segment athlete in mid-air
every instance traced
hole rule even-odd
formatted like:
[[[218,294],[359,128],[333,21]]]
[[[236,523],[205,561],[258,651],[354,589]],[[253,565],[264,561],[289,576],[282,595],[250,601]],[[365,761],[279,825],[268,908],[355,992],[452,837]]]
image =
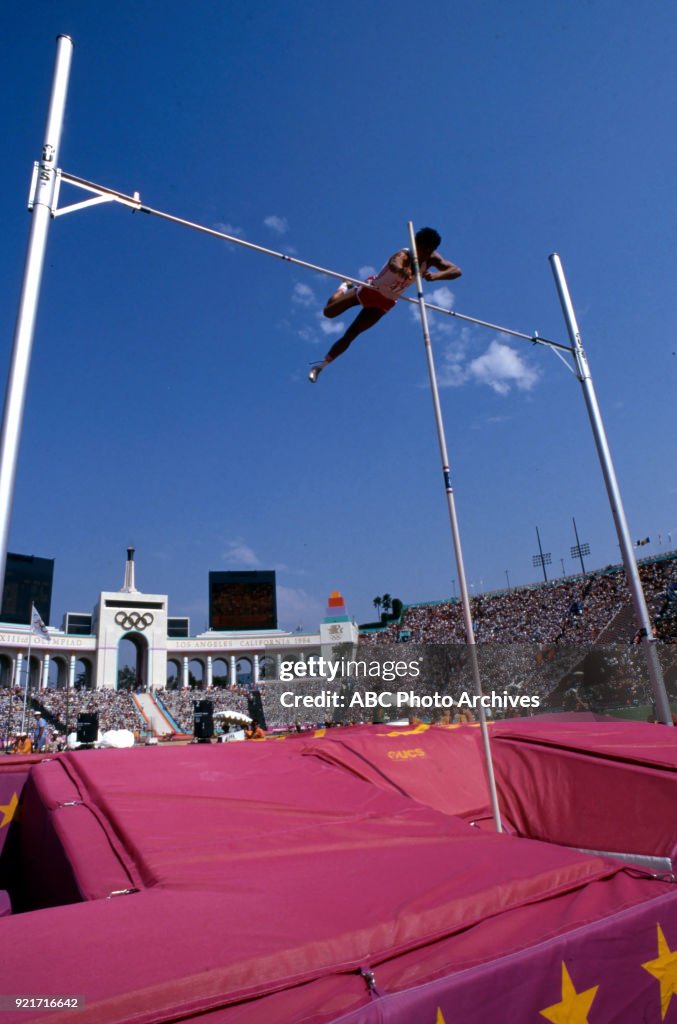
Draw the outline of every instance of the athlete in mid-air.
[[[332,295],[324,308],[324,316],[332,319],[359,305],[362,309],[343,335],[336,341],[322,361],[313,366],[309,374],[309,380],[315,384],[321,371],[342,354],[359,335],[376,324],[396,303],[397,299],[415,280],[413,260],[409,249],[402,249],[394,254],[380,272],[359,287],[344,281]],[[441,240],[440,233],[426,226],[415,234],[416,250],[422,277],[428,281],[452,280],[461,276],[461,269],[435,251]]]

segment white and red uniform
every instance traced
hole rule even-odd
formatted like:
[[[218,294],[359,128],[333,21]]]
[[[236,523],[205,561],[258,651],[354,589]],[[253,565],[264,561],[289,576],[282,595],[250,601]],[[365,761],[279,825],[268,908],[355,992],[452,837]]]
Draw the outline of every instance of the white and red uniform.
[[[390,269],[390,261],[373,277],[368,278],[368,284],[358,287],[357,296],[361,305],[366,308],[375,308],[385,312],[392,308],[401,294],[415,281],[415,275],[412,270],[406,273],[401,273]],[[428,261],[424,261],[420,266],[421,276],[425,273],[428,267]]]

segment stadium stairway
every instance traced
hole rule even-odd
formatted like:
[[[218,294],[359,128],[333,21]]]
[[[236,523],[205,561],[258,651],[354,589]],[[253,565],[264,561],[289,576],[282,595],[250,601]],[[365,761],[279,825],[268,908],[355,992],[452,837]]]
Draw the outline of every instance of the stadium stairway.
[[[595,639],[595,644],[604,644],[626,642],[631,642],[637,631],[637,624],[632,604],[628,603],[619,610],[601,631]]]
[[[595,639],[595,644],[622,643],[631,642],[637,633],[638,626],[632,603],[628,601],[613,617],[602,630]],[[655,622],[661,611],[662,597],[658,596],[647,600],[647,605],[651,621]]]
[[[169,736],[175,732],[174,726],[169,722],[164,713],[152,695],[147,693],[135,693],[132,698],[144,720],[146,721],[150,733],[158,737]]]

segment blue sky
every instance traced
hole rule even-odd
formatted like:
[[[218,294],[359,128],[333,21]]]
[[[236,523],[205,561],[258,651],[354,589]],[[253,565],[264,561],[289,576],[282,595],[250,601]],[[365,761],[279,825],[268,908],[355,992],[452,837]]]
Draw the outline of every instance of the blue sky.
[[[407,242],[407,220],[441,231],[441,252],[464,269],[445,295],[460,312],[566,342],[566,333],[547,258],[555,250],[562,256],[617,470],[633,538],[652,536],[643,554],[677,546],[675,217],[677,9],[666,3],[468,1],[420,9],[396,0],[387,4],[228,3],[120,2],[113,5],[39,0],[29,5],[5,5],[1,13],[0,105],[3,128],[0,267],[0,374],[5,382],[29,226],[25,203],[32,162],[40,156],[57,33],[69,33],[76,42],[59,165],[66,171],[126,192],[138,191],[149,205],[348,274],[377,266]],[[372,597],[387,591],[408,604],[458,593],[421,332],[411,308],[399,306],[311,386],[305,373],[334,340],[320,314],[333,280],[110,204],[60,218],[51,227],[34,347],[9,549],[56,558],[52,621],[58,625],[65,610],[90,611],[100,590],[121,587],[125,547],[136,546],[138,587],[170,595],[170,614],[190,614],[195,632],[207,625],[207,574],[211,569],[276,568],[282,625],[315,628],[331,590],[340,589],[359,621],[373,616]],[[536,580],[537,524],[555,576],[572,570],[573,516],[593,567],[618,561],[618,547],[580,387],[552,352],[437,316],[431,327],[466,567],[472,593]],[[83,198],[63,188],[62,202]]]

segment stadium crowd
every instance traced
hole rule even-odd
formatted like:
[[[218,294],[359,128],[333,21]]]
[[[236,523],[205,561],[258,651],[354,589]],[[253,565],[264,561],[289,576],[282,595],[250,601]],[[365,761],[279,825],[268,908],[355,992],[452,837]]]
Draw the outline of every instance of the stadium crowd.
[[[193,689],[181,691],[173,690],[158,691],[155,695],[161,706],[165,708],[179,727],[181,732],[192,734],[193,730],[194,701],[201,698],[208,697],[213,703],[213,713],[234,711],[248,716],[248,699],[249,691],[241,688],[233,689],[226,689],[219,687],[213,687],[207,691]]]
[[[636,626],[624,572],[618,566],[599,572],[544,584],[478,596],[471,603],[482,689],[538,698],[542,708],[573,710],[600,710],[608,705],[651,704],[645,661],[637,644]],[[420,697],[447,694],[455,698],[474,689],[472,664],[467,650],[460,601],[406,607],[401,618],[379,630],[362,633],[355,658],[381,661],[420,660],[420,670],[415,681],[389,682],[371,679],[339,678],[337,688],[344,698],[342,709],[284,708],[280,695],[291,688],[300,697],[316,697],[329,686],[324,679],[300,679],[291,684],[264,680],[258,686],[266,726],[280,729],[371,722],[375,711],[349,701],[356,690],[396,691],[412,687]],[[79,712],[98,711],[101,731],[126,728],[141,736],[147,728],[128,691],[54,690],[30,691],[29,714],[37,709],[44,715],[52,734],[65,734],[67,721],[72,731]],[[677,642],[677,554],[641,563],[640,574],[652,620],[670,697],[677,700],[677,659],[671,646]],[[251,690],[216,686],[209,689],[159,690],[154,694],[182,732],[192,734],[195,699],[208,696],[215,712],[232,711],[249,715]],[[23,692],[0,688],[0,721],[5,736],[16,731],[22,714]],[[407,707],[385,717],[407,717]],[[596,677],[591,667],[595,658],[598,669]]]
[[[65,732],[67,723],[73,732],[79,713],[98,712],[99,728],[102,732],[110,730],[125,729],[137,732],[144,724],[129,691],[95,690],[78,690],[69,694],[63,690],[42,690],[33,694],[33,705],[40,710],[59,732]]]
[[[479,596],[471,600],[471,610],[477,643],[582,643],[595,641],[631,600],[624,571],[618,567],[607,570],[563,580]],[[406,635],[414,642],[431,643],[464,643],[465,637],[461,602],[455,601],[412,606],[405,609],[402,619],[362,638],[363,644],[392,644]],[[640,576],[650,611],[656,620],[663,616],[671,585],[677,586],[677,556],[640,564]],[[631,635],[614,639],[632,640]]]
[[[652,703],[645,659],[637,644],[638,636],[624,571],[619,566],[592,574],[473,598],[471,605],[481,682],[484,692],[494,691],[518,697],[538,697],[541,709],[601,711],[607,708]],[[361,635],[356,657],[385,660],[418,659],[422,668],[413,689],[420,698],[449,693],[457,702],[462,693],[473,693],[474,676],[466,645],[461,604],[457,601],[407,607],[400,620]],[[677,642],[677,557],[673,555],[640,564],[640,575],[659,645],[669,695],[677,700],[677,663],[671,650],[663,645]],[[280,705],[281,683],[261,686],[267,723],[282,726],[289,715]],[[359,705],[326,716],[338,723],[371,721],[374,715]],[[293,686],[296,694],[314,696],[326,683],[300,680]],[[314,724],[324,724],[317,713],[301,712],[294,720],[312,719]],[[380,690],[407,690],[409,683],[379,684]],[[353,692],[353,681],[343,681],[344,693]],[[398,717],[407,717],[405,707]]]

